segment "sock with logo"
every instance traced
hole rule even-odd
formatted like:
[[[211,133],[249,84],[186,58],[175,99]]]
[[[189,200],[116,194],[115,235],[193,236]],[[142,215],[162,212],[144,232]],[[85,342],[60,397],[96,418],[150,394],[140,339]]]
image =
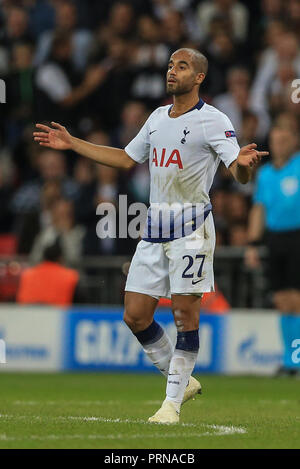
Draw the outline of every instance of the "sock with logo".
[[[199,349],[199,335],[198,330],[193,330],[195,331],[178,332],[176,346],[170,363],[167,386],[166,393],[166,401],[172,401],[175,406],[177,412],[179,413],[185,390],[187,386],[195,365]]]
[[[167,377],[168,375],[169,367],[173,352],[173,347],[168,336],[164,330],[157,322],[153,320],[152,324],[145,330],[137,333],[135,335],[138,340],[141,344],[145,352],[148,357],[157,368]]]

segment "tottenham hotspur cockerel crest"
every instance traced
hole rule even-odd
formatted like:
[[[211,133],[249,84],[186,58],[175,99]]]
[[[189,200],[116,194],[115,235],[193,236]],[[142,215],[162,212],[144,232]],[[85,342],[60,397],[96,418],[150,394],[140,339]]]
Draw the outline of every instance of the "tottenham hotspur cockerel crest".
[[[181,143],[184,144],[186,143],[186,136],[191,132],[189,131],[188,131],[187,127],[186,127],[183,132],[184,133],[184,137],[181,139]]]

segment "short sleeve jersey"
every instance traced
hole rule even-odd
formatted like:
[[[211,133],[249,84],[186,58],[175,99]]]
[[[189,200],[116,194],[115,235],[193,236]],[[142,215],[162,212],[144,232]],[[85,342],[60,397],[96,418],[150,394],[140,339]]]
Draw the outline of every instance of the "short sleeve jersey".
[[[171,118],[169,113],[172,106],[169,105],[157,108],[150,116],[138,134],[125,148],[126,153],[136,162],[142,163],[149,159],[150,179],[150,209],[153,204],[172,204],[176,203],[186,207],[196,204],[203,204],[204,208],[210,205],[209,192],[219,164],[222,160],[227,168],[237,157],[240,150],[233,127],[228,117],[214,107],[205,103],[200,99],[197,105],[191,110],[176,118]]]

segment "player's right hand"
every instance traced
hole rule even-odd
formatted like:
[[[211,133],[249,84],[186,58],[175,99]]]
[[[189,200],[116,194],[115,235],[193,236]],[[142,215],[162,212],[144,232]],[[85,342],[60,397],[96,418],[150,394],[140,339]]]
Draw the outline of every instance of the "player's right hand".
[[[51,122],[52,128],[46,125],[37,123],[36,127],[42,131],[33,133],[34,139],[39,145],[59,150],[64,150],[72,148],[72,137],[65,127],[55,122]]]

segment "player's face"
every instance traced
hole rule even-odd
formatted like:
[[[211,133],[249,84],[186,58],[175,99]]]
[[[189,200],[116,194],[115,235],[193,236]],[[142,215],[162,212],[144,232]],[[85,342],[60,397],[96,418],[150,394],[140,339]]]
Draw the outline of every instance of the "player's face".
[[[166,84],[168,94],[177,95],[187,94],[187,93],[191,92],[194,87],[199,85],[198,76],[199,74],[195,72],[191,58],[189,54],[184,52],[174,53],[171,57],[168,65],[167,76],[167,86]]]

